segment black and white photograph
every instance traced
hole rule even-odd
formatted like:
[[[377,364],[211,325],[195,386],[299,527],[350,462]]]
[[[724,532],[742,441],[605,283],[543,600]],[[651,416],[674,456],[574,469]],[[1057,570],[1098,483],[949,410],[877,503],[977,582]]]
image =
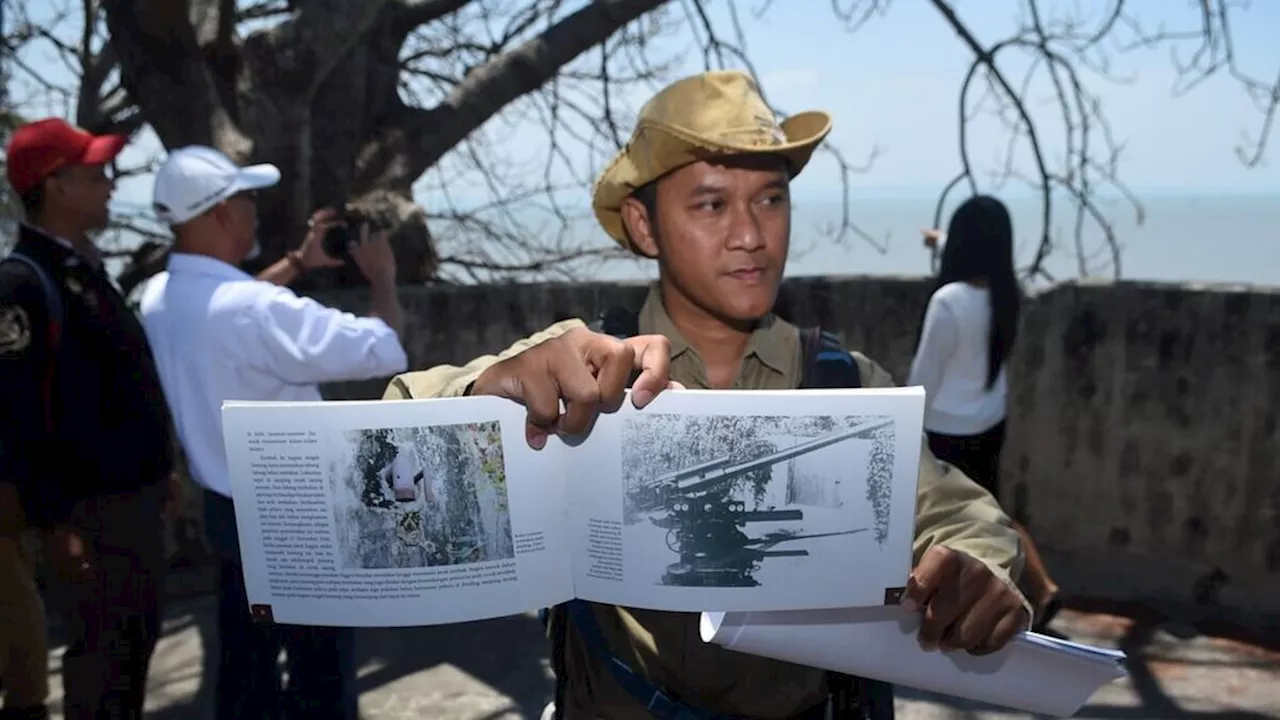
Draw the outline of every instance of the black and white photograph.
[[[514,553],[500,425],[497,421],[447,425],[353,430],[345,433],[348,448],[337,450],[331,473],[340,564],[351,569],[415,568],[467,564],[514,558]]]
[[[850,542],[872,547],[888,540],[895,445],[895,424],[892,416],[762,416],[637,414],[622,423],[621,453],[624,501],[625,571],[629,578],[669,586],[730,587],[780,586],[811,573],[814,567],[843,566],[850,556]]]

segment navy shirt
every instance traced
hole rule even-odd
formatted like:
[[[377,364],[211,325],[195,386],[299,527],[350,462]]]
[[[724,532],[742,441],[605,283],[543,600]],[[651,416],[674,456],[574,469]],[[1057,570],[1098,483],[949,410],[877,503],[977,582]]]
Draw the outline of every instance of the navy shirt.
[[[151,351],[137,318],[104,272],[58,241],[24,224],[14,250],[39,263],[61,296],[62,322],[56,353],[51,346],[51,314],[39,276],[27,265],[8,258],[0,264],[0,419],[0,482],[15,482],[30,524],[45,526],[62,521],[75,503],[87,498],[134,490],[165,481],[175,464],[169,417]]]

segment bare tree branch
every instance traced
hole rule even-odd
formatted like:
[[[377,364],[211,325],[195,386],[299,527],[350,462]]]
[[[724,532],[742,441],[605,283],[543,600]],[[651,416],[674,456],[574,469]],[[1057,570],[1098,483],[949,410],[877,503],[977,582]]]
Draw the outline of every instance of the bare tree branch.
[[[756,75],[743,24],[784,4],[753,0],[742,13],[738,1],[680,0],[376,0],[366,3],[331,0],[2,0],[10,18],[4,44],[14,81],[42,104],[39,113],[62,113],[94,131],[134,132],[148,123],[165,146],[202,142],[219,147],[238,161],[274,162],[285,179],[259,203],[265,262],[297,243],[303,221],[316,206],[354,203],[392,226],[403,282],[582,277],[623,256],[600,237],[582,202],[584,190],[628,135],[635,116],[630,103],[669,82],[686,54],[700,56],[705,67],[736,67]],[[1179,78],[1174,94],[1188,93],[1212,76],[1225,76],[1241,87],[1260,112],[1260,128],[1236,150],[1244,165],[1260,165],[1280,101],[1280,79],[1265,81],[1241,64],[1233,31],[1247,12],[1238,0],[1199,0],[1185,27],[1142,26],[1127,0],[1091,4],[1020,0],[1022,22],[1005,38],[985,39],[948,0],[929,1],[974,59],[957,96],[957,176],[939,194],[935,225],[954,192],[1023,183],[1039,196],[1043,228],[1026,271],[1029,277],[1050,277],[1045,264],[1058,255],[1073,255],[1078,274],[1120,273],[1122,251],[1101,198],[1118,192],[1142,219],[1141,203],[1119,178],[1124,145],[1116,138],[1094,86],[1099,82],[1133,82],[1115,69],[1111,54],[1152,47],[1169,47]],[[125,209],[109,251],[138,264],[124,279],[143,278],[163,260],[164,234],[144,208]],[[832,162],[843,191],[843,217],[821,230],[838,243],[854,237],[883,252],[888,244],[853,223],[851,177],[869,169],[882,149],[873,144],[860,164],[829,140],[819,151]],[[831,17],[851,32],[863,31],[894,8],[891,0],[831,0]],[[994,168],[980,161],[971,135],[981,115],[1003,124],[1008,134]],[[71,88],[48,80],[47,63],[63,64],[79,81]],[[27,7],[39,4],[49,22],[31,23]],[[17,49],[38,47],[41,62],[26,62]],[[317,283],[359,281],[358,273],[346,272]],[[692,45],[657,44],[677,37]]]
[[[608,38],[620,27],[662,4],[662,0],[600,0],[590,4],[544,31],[541,35],[471,71],[444,103],[430,109],[404,107],[392,124],[382,131],[380,140],[361,154],[356,186],[405,186],[412,182],[473,131],[515,100],[538,89],[552,78],[561,67]]]
[[[251,146],[250,140],[241,132],[216,88],[217,81],[207,64],[192,61],[201,56],[195,29],[188,19],[188,3],[168,0],[102,0],[107,26],[121,63],[122,83],[140,105],[145,116],[156,132],[170,144],[198,143],[217,146],[236,156],[244,156]]]

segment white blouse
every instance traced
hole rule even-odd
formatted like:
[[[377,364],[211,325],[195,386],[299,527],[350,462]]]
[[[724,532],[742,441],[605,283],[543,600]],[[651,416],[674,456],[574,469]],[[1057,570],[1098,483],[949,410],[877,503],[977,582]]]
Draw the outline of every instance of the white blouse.
[[[1004,419],[1006,411],[1007,380],[1004,366],[990,390],[986,387],[991,316],[990,290],[963,282],[952,282],[938,289],[930,299],[926,310],[920,344],[911,366],[908,384],[923,386],[926,392],[925,429],[932,432],[959,436],[976,435],[991,428]]]

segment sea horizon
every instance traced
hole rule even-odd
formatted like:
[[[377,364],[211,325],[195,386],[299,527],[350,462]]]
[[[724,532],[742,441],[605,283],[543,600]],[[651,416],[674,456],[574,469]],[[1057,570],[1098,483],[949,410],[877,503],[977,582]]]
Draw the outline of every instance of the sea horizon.
[[[1117,279],[1107,263],[1092,261],[1089,274],[1081,275],[1075,254],[1074,207],[1058,199],[1054,204],[1053,241],[1059,246],[1045,265],[1055,282],[1081,278],[1144,282],[1280,286],[1280,193],[1195,191],[1172,189],[1142,190],[1138,197],[1146,217],[1140,226],[1129,202],[1114,196],[1099,200],[1121,246],[1121,273]],[[924,247],[920,230],[932,226],[938,195],[882,189],[874,193],[858,191],[849,201],[849,216],[881,248],[853,235],[835,243],[830,229],[839,227],[843,211],[839,198],[809,200],[797,192],[786,276],[922,276],[931,274],[929,251]],[[1020,192],[999,194],[1012,215],[1019,266],[1026,266],[1033,256],[1043,228],[1039,197]],[[590,281],[638,281],[656,278],[656,263],[645,259],[612,261],[590,271]],[[589,217],[573,221],[567,234],[573,242],[604,246],[612,242]],[[1089,255],[1103,257],[1104,234],[1092,221],[1086,223],[1082,239]],[[949,216],[964,194],[952,193],[939,224],[945,229]]]

